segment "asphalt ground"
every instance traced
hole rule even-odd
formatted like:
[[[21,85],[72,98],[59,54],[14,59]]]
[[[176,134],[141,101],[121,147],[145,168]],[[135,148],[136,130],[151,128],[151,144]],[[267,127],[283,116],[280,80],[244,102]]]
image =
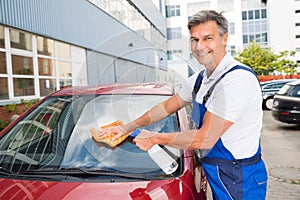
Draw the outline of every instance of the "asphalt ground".
[[[300,200],[300,126],[287,124],[279,122],[273,119],[271,115],[271,111],[264,111],[264,121],[263,125],[261,141],[262,151],[262,156],[265,162],[268,172],[269,177],[267,195],[267,200]]]

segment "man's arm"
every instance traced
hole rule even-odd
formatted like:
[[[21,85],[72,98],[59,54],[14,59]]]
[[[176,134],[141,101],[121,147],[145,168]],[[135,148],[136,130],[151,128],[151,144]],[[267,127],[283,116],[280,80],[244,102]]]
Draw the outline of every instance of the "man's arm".
[[[150,149],[153,145],[158,144],[171,146],[176,148],[185,149],[211,149],[224,132],[230,127],[233,123],[207,111],[205,114],[203,123],[202,127],[198,130],[191,130],[183,132],[173,133],[155,133],[146,131],[142,131],[134,140],[134,141],[139,148],[146,151]]]
[[[150,109],[142,115],[133,121],[123,126],[119,127],[115,127],[108,129],[104,130],[101,134],[102,135],[109,134],[113,132],[118,134],[112,139],[114,140],[125,134],[129,133],[133,131],[137,128],[147,126],[157,122],[167,117],[190,103],[180,98],[178,94],[175,94],[163,102],[160,103],[156,105]]]

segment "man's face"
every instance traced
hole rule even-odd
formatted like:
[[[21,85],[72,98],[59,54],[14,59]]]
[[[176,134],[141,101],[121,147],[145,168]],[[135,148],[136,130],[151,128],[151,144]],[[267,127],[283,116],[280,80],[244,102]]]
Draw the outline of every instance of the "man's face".
[[[195,58],[209,70],[214,70],[226,53],[226,44],[228,35],[227,33],[225,34],[221,37],[219,33],[217,24],[212,21],[208,21],[210,22],[203,23],[195,26],[190,29],[190,35],[191,49],[193,54]]]

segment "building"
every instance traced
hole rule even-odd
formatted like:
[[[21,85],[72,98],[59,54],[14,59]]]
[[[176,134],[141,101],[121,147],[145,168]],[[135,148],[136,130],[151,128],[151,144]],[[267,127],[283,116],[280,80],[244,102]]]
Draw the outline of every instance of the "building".
[[[181,82],[195,72],[203,68],[193,57],[190,50],[189,37],[189,33],[187,27],[188,19],[195,13],[201,10],[211,9],[224,12],[224,16],[228,19],[229,25],[229,33],[227,49],[233,56],[254,41],[264,47],[271,47],[275,52],[286,51],[297,51],[296,56],[289,59],[300,62],[300,0],[288,0],[283,3],[279,1],[274,1],[270,0],[265,3],[260,0],[188,0],[184,1],[176,0],[166,0],[167,37],[168,41],[167,51],[168,59],[169,74],[175,82]]]
[[[39,98],[67,86],[93,85],[120,82],[167,82],[166,35],[166,26],[165,19],[151,0],[36,0],[30,1],[8,0],[0,0],[0,105],[25,99]]]

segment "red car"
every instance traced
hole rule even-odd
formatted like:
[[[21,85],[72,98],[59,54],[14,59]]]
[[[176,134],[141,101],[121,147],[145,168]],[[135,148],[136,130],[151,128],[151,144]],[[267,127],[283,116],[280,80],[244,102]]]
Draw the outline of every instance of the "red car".
[[[197,163],[197,155],[194,151],[174,149],[166,146],[162,148],[165,154],[172,162],[164,162],[168,159],[163,159],[164,163],[158,162],[160,153],[153,158],[149,152],[144,152],[134,145],[130,137],[115,147],[111,147],[105,144],[94,140],[91,133],[91,129],[101,131],[100,127],[118,120],[126,123],[140,115],[154,105],[166,99],[172,94],[172,90],[164,84],[123,84],[121,85],[91,86],[66,88],[47,96],[18,118],[0,133],[0,199],[112,199],[146,199],[182,199],[186,200],[195,199],[206,199],[206,189],[207,183],[201,167]],[[189,129],[188,111],[184,108],[178,112],[159,122],[142,128],[157,132],[174,132]]]

